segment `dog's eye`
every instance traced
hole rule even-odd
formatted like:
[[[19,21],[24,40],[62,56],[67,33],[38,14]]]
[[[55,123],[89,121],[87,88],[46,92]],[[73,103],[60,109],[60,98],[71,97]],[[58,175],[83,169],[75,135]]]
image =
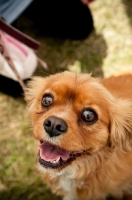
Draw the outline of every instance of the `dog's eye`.
[[[44,96],[41,103],[42,103],[42,106],[47,107],[49,107],[53,102],[53,97],[51,95],[48,95]]]
[[[92,124],[96,122],[98,118],[96,113],[94,113],[96,112],[91,109],[87,109],[83,110],[83,111],[81,116],[84,122],[88,124]]]

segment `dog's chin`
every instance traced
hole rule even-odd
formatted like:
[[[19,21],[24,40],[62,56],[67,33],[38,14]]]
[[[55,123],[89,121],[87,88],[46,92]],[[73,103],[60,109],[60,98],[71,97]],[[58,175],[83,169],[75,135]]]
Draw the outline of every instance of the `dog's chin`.
[[[38,163],[39,161],[40,165],[46,168],[57,169],[61,169],[67,166],[73,161],[77,158],[85,154],[85,150],[83,151],[68,151],[59,147],[56,145],[49,143],[50,142],[41,141],[41,145],[39,147],[40,151],[39,152]]]

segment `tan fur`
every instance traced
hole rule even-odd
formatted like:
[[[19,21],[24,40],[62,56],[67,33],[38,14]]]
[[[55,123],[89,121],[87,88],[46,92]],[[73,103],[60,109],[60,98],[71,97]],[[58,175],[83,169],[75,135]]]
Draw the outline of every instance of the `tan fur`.
[[[38,168],[42,173],[43,179],[50,187],[54,193],[63,196],[63,200],[91,200],[106,199],[107,196],[111,195],[119,200],[126,195],[132,195],[132,91],[131,87],[132,83],[132,75],[121,75],[116,77],[112,77],[108,79],[96,79],[87,74],[78,75],[68,72],[64,72],[44,78],[36,77],[29,83],[25,96],[31,117],[34,135],[37,140],[42,140],[50,142],[68,151],[81,151],[91,149],[90,156],[89,154],[85,154],[77,158],[74,161],[60,169],[45,169],[38,163]],[[43,125],[44,120],[50,116],[55,116],[64,119],[68,125],[68,131],[64,134],[58,137],[52,138],[49,137],[44,130]],[[98,119],[93,125],[87,125],[82,121],[80,119],[81,110],[88,107],[94,109],[98,115]],[[42,108],[41,103],[42,98],[45,93],[53,94],[55,103],[48,109]]]

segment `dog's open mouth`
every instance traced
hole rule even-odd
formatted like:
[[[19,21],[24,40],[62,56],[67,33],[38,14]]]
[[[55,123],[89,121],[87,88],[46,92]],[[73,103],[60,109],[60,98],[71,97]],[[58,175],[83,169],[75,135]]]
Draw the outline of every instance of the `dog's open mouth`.
[[[57,146],[47,142],[42,142],[41,140],[41,145],[39,147],[40,151],[39,154],[40,152],[39,158],[38,160],[41,165],[47,168],[58,168],[62,167],[66,164],[67,164],[75,159],[80,156],[84,154],[84,151],[74,152],[70,152],[66,150],[62,149]]]

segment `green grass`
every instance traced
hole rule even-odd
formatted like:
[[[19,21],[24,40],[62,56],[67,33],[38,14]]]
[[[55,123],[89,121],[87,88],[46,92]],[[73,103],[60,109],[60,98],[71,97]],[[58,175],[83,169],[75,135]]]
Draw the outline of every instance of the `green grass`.
[[[48,70],[44,70],[40,65],[34,74],[41,75],[46,75],[55,73],[67,69],[71,71],[91,73],[95,76],[102,76],[107,77],[113,74],[127,70],[132,71],[132,2],[129,0],[113,0],[115,1],[107,0],[98,0],[90,5],[91,10],[93,14],[95,25],[95,30],[90,37],[82,41],[76,41],[62,40],[45,37],[41,34],[39,30],[34,27],[35,26],[23,16],[18,20],[22,31],[32,36],[41,42],[41,48],[37,54],[44,60],[46,61],[49,67]],[[34,199],[43,200],[59,200],[59,198],[52,194],[48,188],[44,184],[36,168],[36,156],[37,146],[35,145],[30,126],[29,118],[26,109],[26,104],[23,98],[13,98],[5,94],[0,93],[0,150],[1,154],[0,159],[0,200],[36,200]]]

